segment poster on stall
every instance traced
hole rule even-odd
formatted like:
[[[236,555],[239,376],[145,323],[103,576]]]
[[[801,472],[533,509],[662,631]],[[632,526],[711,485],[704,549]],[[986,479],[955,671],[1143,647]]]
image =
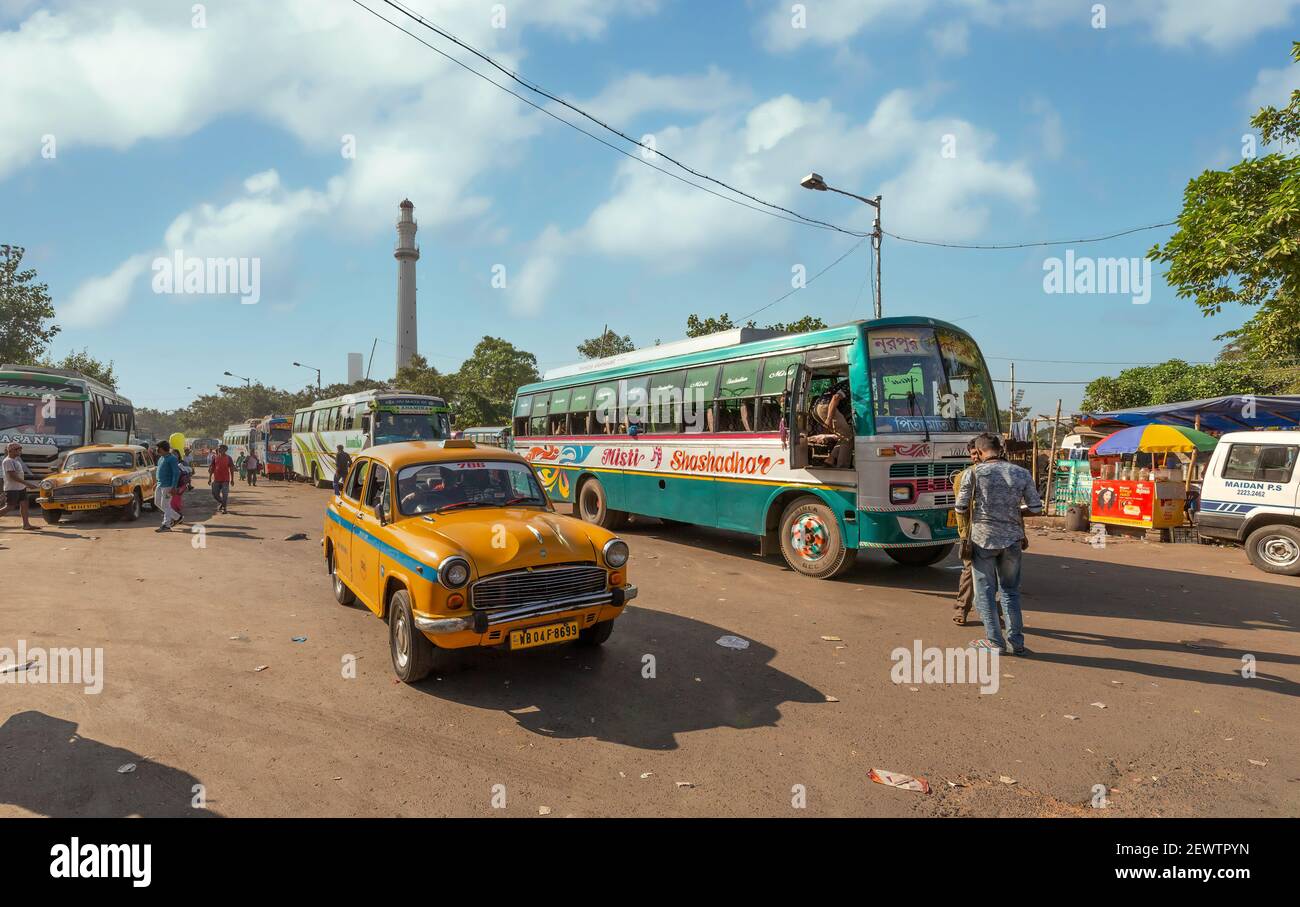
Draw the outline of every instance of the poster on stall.
[[[1093,482],[1092,521],[1137,526],[1151,526],[1155,501],[1155,487],[1153,483],[1142,482],[1100,480]]]

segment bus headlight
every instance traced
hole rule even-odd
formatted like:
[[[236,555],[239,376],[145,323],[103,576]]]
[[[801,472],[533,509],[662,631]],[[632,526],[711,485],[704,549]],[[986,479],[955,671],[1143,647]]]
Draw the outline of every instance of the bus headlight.
[[[893,504],[904,504],[912,501],[915,495],[913,487],[907,484],[891,484],[889,492],[890,502]]]
[[[470,568],[468,563],[463,557],[453,556],[444,560],[438,567],[438,575],[439,581],[444,587],[455,589],[465,586],[470,576]]]
[[[626,565],[629,557],[629,550],[627,544],[619,539],[612,539],[603,546],[602,553],[605,562],[610,568],[619,569]]]

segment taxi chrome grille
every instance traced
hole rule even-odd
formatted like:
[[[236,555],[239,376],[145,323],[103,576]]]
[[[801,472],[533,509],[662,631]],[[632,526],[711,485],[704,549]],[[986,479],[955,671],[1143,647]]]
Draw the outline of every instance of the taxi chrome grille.
[[[593,565],[565,565],[513,572],[486,577],[471,586],[472,607],[477,610],[525,607],[565,601],[578,597],[601,593],[606,590],[607,574],[603,568]]]
[[[80,485],[70,485],[54,488],[51,495],[52,499],[65,500],[73,500],[83,498],[100,498],[113,496],[114,492],[110,485],[98,484],[82,484]]]

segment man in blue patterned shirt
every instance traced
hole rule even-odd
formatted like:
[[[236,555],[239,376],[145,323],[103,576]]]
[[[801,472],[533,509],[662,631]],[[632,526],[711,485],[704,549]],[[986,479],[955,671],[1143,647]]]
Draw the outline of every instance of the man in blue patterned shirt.
[[[961,482],[955,506],[958,511],[969,511],[970,533],[975,604],[985,625],[986,637],[972,642],[972,646],[1018,655],[1025,654],[1019,590],[1022,552],[1025,539],[1021,511],[1022,501],[1031,513],[1041,513],[1042,504],[1029,471],[1005,460],[1000,438],[986,433],[975,439],[975,464]],[[1005,637],[999,624],[995,597],[999,591],[1006,628]]]

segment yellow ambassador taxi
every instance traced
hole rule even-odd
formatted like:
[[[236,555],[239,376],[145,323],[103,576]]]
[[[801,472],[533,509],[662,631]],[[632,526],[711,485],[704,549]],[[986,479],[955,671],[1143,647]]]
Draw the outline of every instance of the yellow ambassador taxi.
[[[512,452],[460,439],[440,443],[419,441],[376,446],[357,456],[324,518],[323,551],[337,601],[346,605],[358,600],[388,623],[392,662],[398,678],[411,684],[433,671],[440,650],[496,646],[518,649],[571,641],[595,647],[606,642],[624,605],[637,596],[636,586],[627,583],[628,546],[609,531],[556,512],[527,460]]]
[[[78,448],[68,453],[59,470],[40,482],[38,501],[47,524],[57,524],[64,512],[106,509],[115,509],[122,519],[132,521],[139,518],[145,502],[151,502],[155,492],[155,471],[142,447],[131,445],[97,444]]]

